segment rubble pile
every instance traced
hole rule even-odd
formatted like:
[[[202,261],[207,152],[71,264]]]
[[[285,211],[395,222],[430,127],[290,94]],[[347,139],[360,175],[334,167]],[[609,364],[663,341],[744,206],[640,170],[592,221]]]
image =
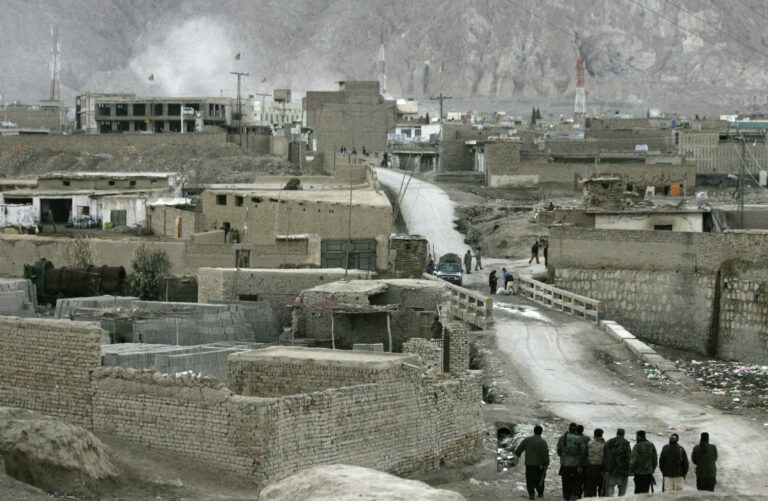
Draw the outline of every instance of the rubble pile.
[[[689,363],[678,361],[677,365],[686,371],[691,379],[708,389],[711,394],[730,397],[733,407],[737,408],[744,407],[761,407],[768,408],[768,366],[742,364],[737,362],[709,361],[699,361],[693,360]]]

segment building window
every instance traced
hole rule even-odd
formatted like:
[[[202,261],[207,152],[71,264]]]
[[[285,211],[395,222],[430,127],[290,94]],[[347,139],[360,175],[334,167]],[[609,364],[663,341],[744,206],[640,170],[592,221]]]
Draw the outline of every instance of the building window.
[[[63,181],[63,185],[66,186],[70,186],[70,181]]]
[[[130,183],[129,181],[130,186],[134,186],[136,185],[136,181],[134,180],[130,180]]]
[[[668,231],[672,231],[673,229],[673,225],[671,224],[655,224],[653,228],[654,228],[654,230]]]
[[[235,196],[235,204],[237,207],[241,207],[243,206],[244,198],[243,196]]]
[[[222,206],[226,206],[227,204],[227,196],[225,195],[216,195],[216,204]]]
[[[113,180],[109,180],[108,183],[109,186],[113,186],[115,185],[115,181]]]

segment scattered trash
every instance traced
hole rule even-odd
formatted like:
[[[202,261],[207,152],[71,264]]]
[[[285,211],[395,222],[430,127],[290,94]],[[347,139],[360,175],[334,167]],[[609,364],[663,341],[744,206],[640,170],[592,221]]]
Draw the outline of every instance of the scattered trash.
[[[743,364],[738,362],[711,361],[702,361],[692,360],[689,362],[677,361],[677,366],[686,371],[689,377],[707,389],[712,395],[729,396],[734,407],[768,407],[768,366],[760,365]]]

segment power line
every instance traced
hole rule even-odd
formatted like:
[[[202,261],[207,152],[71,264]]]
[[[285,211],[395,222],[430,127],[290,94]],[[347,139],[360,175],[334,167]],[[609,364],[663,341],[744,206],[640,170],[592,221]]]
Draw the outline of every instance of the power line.
[[[768,17],[767,17],[763,14],[762,14],[753,8],[749,6],[742,0],[735,0],[739,3],[745,8],[750,11],[761,17],[767,21],[768,21]]]
[[[764,57],[768,58],[768,54],[730,35],[730,34],[714,25],[701,18],[695,14],[686,9],[670,0],[663,0],[666,2],[674,6],[678,9],[701,22],[702,23],[717,31],[732,40],[743,46],[756,52]]]

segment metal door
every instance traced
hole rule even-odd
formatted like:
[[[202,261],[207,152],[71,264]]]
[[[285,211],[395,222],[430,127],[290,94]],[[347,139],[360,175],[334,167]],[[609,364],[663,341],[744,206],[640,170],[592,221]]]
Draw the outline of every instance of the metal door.
[[[370,270],[375,271],[376,267],[376,240],[352,240],[349,255],[349,269]],[[347,246],[348,242],[345,240],[323,240],[321,246],[321,266],[324,268],[345,268],[345,264],[347,255]]]

